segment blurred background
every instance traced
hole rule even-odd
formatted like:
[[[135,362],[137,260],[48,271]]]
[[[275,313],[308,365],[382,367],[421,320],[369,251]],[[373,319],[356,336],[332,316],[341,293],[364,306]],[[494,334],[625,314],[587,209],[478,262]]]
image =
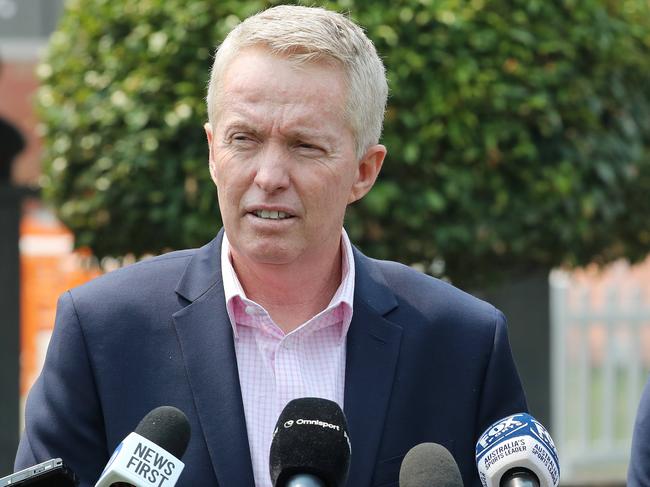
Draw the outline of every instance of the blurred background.
[[[311,3],[346,12],[365,27],[386,63],[391,91],[383,140],[390,153],[375,189],[349,212],[345,226],[352,238],[368,255],[405,262],[491,301],[507,314],[514,353],[534,416],[549,427],[560,455],[563,485],[624,485],[633,422],[640,394],[650,372],[650,94],[650,2],[646,0],[343,0]],[[213,49],[230,29],[248,15],[281,2],[245,0],[0,0],[0,307],[5,310],[0,321],[0,476],[11,472],[26,394],[39,372],[51,333],[58,294],[98,275],[152,254],[201,245],[212,238],[220,226],[216,195],[207,170],[207,153],[202,126],[207,117],[203,101]]]

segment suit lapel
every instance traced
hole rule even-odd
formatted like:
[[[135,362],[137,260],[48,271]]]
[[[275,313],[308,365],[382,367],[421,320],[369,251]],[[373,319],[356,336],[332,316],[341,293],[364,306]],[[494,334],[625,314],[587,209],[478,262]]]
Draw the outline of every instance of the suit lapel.
[[[215,240],[198,251],[189,264],[177,288],[177,292],[192,303],[173,315],[177,334],[200,423],[216,476],[220,485],[254,486],[254,482],[237,366],[232,330],[225,306],[220,264],[221,232]]]
[[[352,322],[347,337],[347,352],[344,409],[348,422],[352,447],[352,461],[348,482],[349,486],[370,485],[384,426],[384,421],[386,414],[398,358],[402,331],[401,327],[385,319],[384,315],[397,306],[395,298],[375,264],[355,250],[355,271],[356,275],[354,309]]]

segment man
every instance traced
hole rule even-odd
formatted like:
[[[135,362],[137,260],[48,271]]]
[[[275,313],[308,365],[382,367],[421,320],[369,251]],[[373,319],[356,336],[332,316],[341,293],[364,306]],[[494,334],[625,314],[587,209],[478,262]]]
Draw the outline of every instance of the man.
[[[363,31],[342,15],[315,8],[279,6],[249,18],[232,31],[217,52],[208,91],[209,123],[205,126],[209,147],[209,169],[217,188],[224,230],[202,249],[170,253],[109,274],[64,295],[59,302],[57,321],[44,369],[28,400],[26,429],[19,449],[16,468],[59,455],[91,486],[116,445],[150,409],[167,403],[187,413],[192,429],[181,485],[269,486],[268,455],[273,426],[284,405],[295,397],[316,396],[338,401],[347,415],[352,446],[349,486],[396,485],[402,457],[413,445],[430,440],[445,445],[456,458],[466,485],[479,485],[473,458],[475,440],[490,423],[527,407],[510,352],[503,315],[487,304],[400,264],[371,260],[352,247],[342,227],[346,206],[364,196],[375,182],[387,152],[379,141],[387,92],[383,65]]]

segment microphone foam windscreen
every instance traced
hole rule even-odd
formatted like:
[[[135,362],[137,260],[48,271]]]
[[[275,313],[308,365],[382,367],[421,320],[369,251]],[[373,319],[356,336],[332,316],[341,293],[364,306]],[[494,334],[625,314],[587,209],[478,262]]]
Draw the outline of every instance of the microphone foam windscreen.
[[[403,460],[400,470],[399,479],[399,487],[463,487],[463,482],[457,465],[451,453],[444,446],[434,443],[421,443],[410,449]]]
[[[190,436],[190,427],[189,422],[185,414],[177,408],[170,406],[161,406],[149,412],[139,423],[134,432],[158,445],[178,459],[181,459],[187,447]]]
[[[310,474],[320,478],[327,487],[339,487],[345,484],[349,470],[351,450],[346,420],[342,410],[335,402],[320,398],[299,398],[289,402],[281,413],[275,428],[270,451],[270,472],[274,487],[282,487],[291,476],[298,474]]]

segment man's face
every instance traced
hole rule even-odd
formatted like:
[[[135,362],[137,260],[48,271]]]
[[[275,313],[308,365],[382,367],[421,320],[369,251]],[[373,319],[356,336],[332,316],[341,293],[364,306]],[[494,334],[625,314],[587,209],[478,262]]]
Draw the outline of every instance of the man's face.
[[[298,66],[285,58],[273,55],[263,47],[251,47],[241,51],[229,65],[223,77],[215,126],[206,125],[210,154],[210,171],[217,188],[222,219],[236,260],[242,258],[253,264],[277,264],[308,263],[333,253],[339,246],[342,223],[347,205],[363,196],[373,184],[385,155],[383,146],[373,146],[360,161],[356,160],[354,135],[344,117],[347,88],[341,68],[331,63],[321,62]]]

